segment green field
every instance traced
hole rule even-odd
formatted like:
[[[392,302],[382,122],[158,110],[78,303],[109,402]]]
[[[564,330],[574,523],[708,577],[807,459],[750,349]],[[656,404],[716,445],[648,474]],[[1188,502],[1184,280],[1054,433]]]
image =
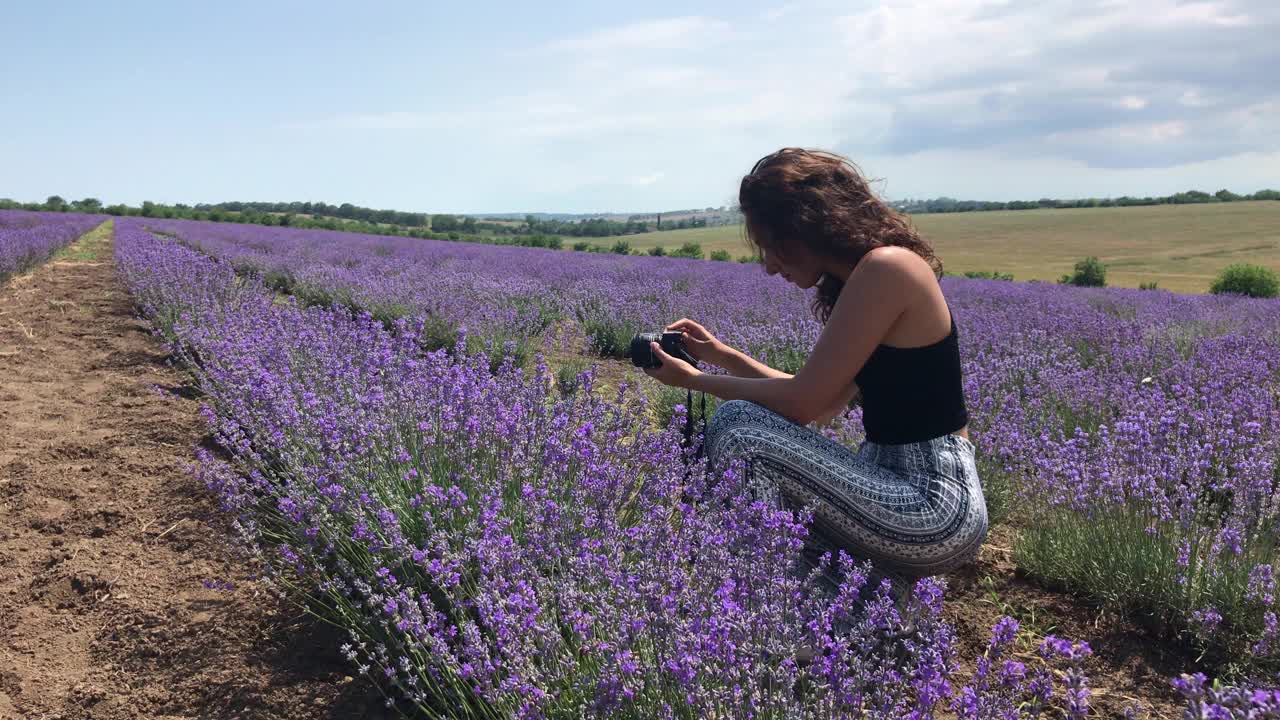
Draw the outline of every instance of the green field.
[[[948,273],[978,270],[1010,272],[1016,280],[1054,280],[1071,271],[1074,262],[1090,255],[1099,256],[1108,267],[1107,282],[1112,286],[1137,287],[1140,282],[1156,282],[1160,288],[1187,293],[1206,293],[1215,274],[1228,264],[1251,261],[1280,271],[1280,201],[1250,202],[1084,209],[1055,209],[915,215],[912,219],[924,236],[932,242]],[[699,242],[706,252],[725,248],[735,257],[748,253],[741,226],[721,226],[641,234],[627,237],[633,248],[644,250],[660,245],[671,251],[686,242]],[[612,245],[618,238],[598,240],[597,244]]]

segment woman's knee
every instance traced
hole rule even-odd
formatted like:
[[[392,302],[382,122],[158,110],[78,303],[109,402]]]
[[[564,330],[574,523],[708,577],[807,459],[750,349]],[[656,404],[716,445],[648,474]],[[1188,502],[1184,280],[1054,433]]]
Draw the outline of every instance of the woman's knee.
[[[764,407],[752,402],[744,400],[731,400],[721,403],[709,422],[707,431],[708,435],[718,434],[728,429],[745,424],[759,418],[768,411]]]
[[[743,400],[731,400],[720,404],[718,408],[707,424],[705,435],[708,448],[725,449],[729,446],[738,444],[732,440],[765,410],[761,405]]]

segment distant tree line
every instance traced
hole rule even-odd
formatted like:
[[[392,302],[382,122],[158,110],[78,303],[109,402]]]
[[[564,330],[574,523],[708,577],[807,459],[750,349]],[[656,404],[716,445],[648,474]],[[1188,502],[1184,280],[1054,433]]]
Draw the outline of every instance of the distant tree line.
[[[0,209],[20,209],[176,218],[339,229],[364,228],[387,225],[403,228],[422,228],[441,233],[591,237],[615,237],[656,231],[705,227],[723,222],[709,222],[708,217],[684,217],[675,221],[662,219],[662,215],[632,215],[626,222],[598,218],[568,219],[542,218],[530,213],[520,223],[491,221],[463,215],[418,213],[383,209],[377,210],[346,203],[333,205],[322,202],[258,202],[234,201],[211,204],[163,204],[146,201],[139,207],[118,204],[105,206],[96,198],[68,201],[54,194],[43,203],[23,203],[0,197]],[[1280,190],[1266,189],[1243,195],[1223,189],[1211,194],[1196,189],[1161,197],[1135,197],[1067,199],[1045,198],[1033,201],[993,201],[959,200],[948,197],[920,200],[911,199],[894,202],[894,208],[909,213],[942,213],[1055,208],[1119,207],[1130,206],[1280,200]]]
[[[382,224],[363,220],[332,217],[314,217],[249,209],[230,210],[214,205],[191,206],[183,204],[168,205],[145,201],[138,207],[119,204],[104,206],[98,199],[90,198],[69,202],[57,195],[49,197],[44,203],[23,203],[0,197],[0,209],[19,209],[37,211],[99,213],[117,216],[131,216],[293,227],[392,236],[416,237],[421,239],[458,240],[493,244],[561,248],[562,238],[535,233],[507,238],[487,236],[474,232],[480,223],[463,221],[441,223],[440,227],[450,229],[437,231],[428,226],[412,227],[394,224]]]
[[[1280,191],[1267,189],[1252,194],[1242,195],[1223,189],[1212,194],[1196,190],[1192,190],[1161,197],[1138,197],[1124,196],[1117,198],[1052,199],[1048,198],[1032,201],[990,201],[962,200],[946,197],[923,200],[906,200],[892,203],[896,209],[911,214],[973,212],[1008,210],[1025,210],[1049,208],[1065,209],[1070,208],[1121,207],[1173,204],[1191,204],[1245,201],[1280,200]]]
[[[663,222],[660,215],[652,222],[632,219],[624,222],[613,221],[602,218],[594,218],[574,221],[556,220],[539,220],[528,214],[521,226],[503,226],[510,234],[527,232],[563,235],[577,237],[611,237],[638,234],[660,230],[682,229],[704,227],[708,226],[706,218],[684,218],[678,221]]]
[[[95,197],[69,203],[59,196],[52,196],[44,203],[19,203],[0,198],[0,208],[21,208],[57,211],[104,212],[108,214],[239,222],[269,225],[284,225],[344,229],[354,226],[364,228],[380,225],[392,225],[404,228],[424,228],[443,233],[546,236],[556,235],[578,237],[611,237],[663,230],[707,227],[707,217],[695,217],[663,222],[660,213],[653,222],[635,219],[621,222],[598,218],[576,220],[542,219],[529,215],[519,224],[486,221],[464,215],[419,213],[362,207],[347,203],[332,205],[322,202],[256,202],[234,201],[211,204],[159,204],[148,201],[138,208],[122,205],[103,206]],[[345,223],[325,222],[325,218],[339,220]]]
[[[278,214],[307,215],[318,217],[331,217],[380,224],[392,224],[407,227],[430,227],[431,214],[361,207],[348,203],[334,206],[323,202],[252,202],[232,201],[214,204],[196,204],[194,209],[207,211],[217,209],[233,212],[252,212]]]

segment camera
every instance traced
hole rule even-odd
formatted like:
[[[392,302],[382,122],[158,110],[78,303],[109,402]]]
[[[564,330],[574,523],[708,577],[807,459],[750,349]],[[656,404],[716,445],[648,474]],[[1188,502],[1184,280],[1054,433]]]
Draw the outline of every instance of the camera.
[[[696,359],[690,355],[684,345],[682,332],[673,332],[649,333],[640,333],[633,337],[630,344],[630,354],[633,365],[643,368],[655,368],[661,365],[660,360],[655,356],[649,343],[657,341],[664,352],[671,356],[685,361],[696,367],[697,363]]]

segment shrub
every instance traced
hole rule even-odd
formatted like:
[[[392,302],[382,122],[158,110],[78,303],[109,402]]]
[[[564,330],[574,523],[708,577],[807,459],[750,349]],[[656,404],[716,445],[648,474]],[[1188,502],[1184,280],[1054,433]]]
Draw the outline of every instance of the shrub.
[[[1139,282],[1138,289],[1143,290],[1158,290],[1157,282],[1153,281],[1149,283],[1145,282]]]
[[[661,257],[666,255],[665,248],[661,246],[656,246],[648,250],[648,255],[657,257]]]
[[[1233,293],[1256,298],[1273,298],[1280,294],[1280,278],[1275,271],[1263,266],[1254,264],[1239,263],[1231,265],[1222,270],[1211,286],[1211,294]]]
[[[693,242],[689,242],[682,245],[676,250],[669,254],[673,257],[699,259],[703,259],[704,255],[703,251],[699,243]]]
[[[267,272],[263,275],[263,281],[266,286],[277,293],[286,294],[290,294],[296,282],[296,278],[287,270],[274,269]]]
[[[631,247],[628,241],[624,240],[619,240],[611,247],[610,252],[615,254],[628,255],[631,253]]]
[[[736,261],[743,264],[756,262],[756,258],[751,255],[742,255],[737,258]]]
[[[569,360],[556,371],[556,386],[561,396],[569,396],[578,391],[582,386],[581,374],[588,369],[590,365],[586,358],[575,357]]]
[[[963,276],[970,279],[985,279],[1009,281],[1013,281],[1013,275],[1010,273],[1001,273],[997,271],[964,271]]]
[[[590,347],[598,354],[605,357],[624,358],[629,357],[630,341],[635,334],[641,331],[638,325],[633,321],[619,319],[602,308],[597,308],[587,314],[582,322],[584,331],[587,336]]]
[[[1095,256],[1091,256],[1076,263],[1072,274],[1062,276],[1058,283],[1084,287],[1105,287],[1105,265]]]
[[[584,241],[580,241],[573,243],[572,248],[574,250],[583,252],[591,250],[591,243]]]
[[[710,260],[726,262],[731,260],[731,255],[727,250],[719,249],[711,252],[709,256]]]

